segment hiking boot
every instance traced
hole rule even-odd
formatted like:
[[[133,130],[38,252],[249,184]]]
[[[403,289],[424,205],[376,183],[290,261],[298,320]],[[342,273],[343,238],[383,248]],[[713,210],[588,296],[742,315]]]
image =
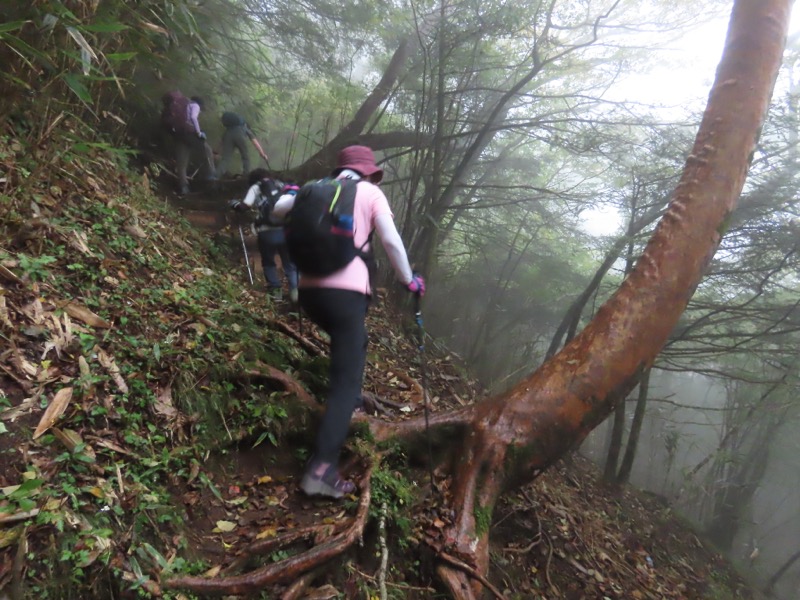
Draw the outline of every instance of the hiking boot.
[[[282,302],[283,298],[282,288],[268,288],[268,295],[276,302]]]
[[[289,292],[289,300],[291,304],[296,305],[298,302],[299,297],[298,290],[297,288],[291,288]]]
[[[338,499],[355,492],[357,488],[353,482],[341,478],[337,468],[333,465],[329,465],[322,476],[317,475],[314,469],[309,468],[304,475],[300,484],[301,489],[307,496],[321,496]]]

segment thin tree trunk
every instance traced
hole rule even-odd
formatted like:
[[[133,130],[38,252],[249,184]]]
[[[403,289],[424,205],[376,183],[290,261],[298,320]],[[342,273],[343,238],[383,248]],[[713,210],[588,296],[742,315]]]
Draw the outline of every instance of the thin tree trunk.
[[[616,483],[620,485],[626,484],[629,480],[636,453],[649,395],[649,385],[651,369],[647,369],[643,374],[639,382],[639,390],[637,402],[626,447],[625,453],[616,478]]]
[[[622,441],[624,436],[626,408],[624,399],[618,403],[614,411],[611,430],[609,438],[604,466],[603,481],[609,483],[613,483],[616,478],[617,467],[622,447]]]
[[[603,476],[603,480],[608,483],[616,484],[617,478],[617,467],[622,449],[626,417],[626,398],[620,398],[614,411],[613,422]],[[629,221],[624,239],[627,247],[625,255],[625,277],[634,269],[634,244],[633,235],[635,231],[636,199],[634,195]],[[580,312],[574,316],[567,332],[567,342],[574,337],[580,317]],[[594,279],[599,286],[599,280],[596,275]],[[581,313],[583,307],[581,304]]]

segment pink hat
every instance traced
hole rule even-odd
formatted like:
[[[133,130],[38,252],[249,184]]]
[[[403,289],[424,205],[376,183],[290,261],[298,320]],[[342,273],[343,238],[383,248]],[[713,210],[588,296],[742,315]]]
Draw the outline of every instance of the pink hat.
[[[369,147],[361,145],[353,145],[345,148],[340,151],[338,155],[337,168],[332,172],[336,175],[345,169],[350,169],[359,173],[364,177],[373,179],[376,182],[380,182],[383,176],[383,170],[377,166],[373,152]]]

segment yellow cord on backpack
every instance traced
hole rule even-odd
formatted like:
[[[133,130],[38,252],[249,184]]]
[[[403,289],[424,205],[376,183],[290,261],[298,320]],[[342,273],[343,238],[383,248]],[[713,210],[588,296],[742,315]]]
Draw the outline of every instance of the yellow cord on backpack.
[[[329,214],[333,214],[334,208],[337,201],[342,188],[341,184],[338,180],[334,180],[334,184],[336,185],[337,189],[335,194],[331,202],[329,209]]]

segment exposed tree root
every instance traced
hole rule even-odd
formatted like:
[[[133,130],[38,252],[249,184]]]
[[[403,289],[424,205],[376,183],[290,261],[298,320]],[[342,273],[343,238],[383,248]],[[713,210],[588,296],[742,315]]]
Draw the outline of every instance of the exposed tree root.
[[[356,514],[348,528],[340,533],[304,552],[276,563],[269,564],[250,572],[240,575],[224,577],[210,578],[187,576],[166,580],[163,584],[164,589],[183,589],[210,596],[245,594],[261,590],[270,585],[279,583],[294,582],[320,566],[343,553],[361,538],[368,516],[371,497],[371,488],[370,483],[373,467],[370,465],[361,483],[361,493]]]
[[[454,600],[479,600],[470,584],[469,577],[464,571],[442,564],[437,567],[436,571],[442,581],[450,592],[451,595]]]
[[[462,561],[444,552],[440,552],[437,557],[452,566],[455,567],[467,575],[477,580],[497,598],[501,600],[505,600],[505,596],[482,575],[473,568]],[[467,584],[463,577],[455,577],[459,582],[459,589],[463,589],[469,595],[460,596],[456,596],[456,600],[460,600],[463,598],[474,598],[471,586]],[[440,566],[438,570],[439,574],[444,578],[445,574],[449,579],[451,575],[446,572],[451,571],[450,567]],[[451,587],[451,591],[455,594],[455,590]]]
[[[302,540],[309,540],[318,538],[323,533],[330,535],[331,533],[338,534],[340,529],[327,524],[319,524],[312,526],[287,532],[276,537],[259,540],[255,542],[243,550],[241,555],[222,571],[225,575],[238,572],[253,556],[266,554],[276,549],[294,544]]]
[[[285,390],[297,396],[299,400],[313,410],[320,410],[321,406],[303,387],[298,381],[284,372],[272,366],[259,362],[256,368],[247,370],[246,374],[252,377],[268,379],[277,383]]]
[[[315,578],[319,575],[320,569],[316,569],[301,576],[287,588],[281,596],[281,600],[297,600],[303,597],[305,593]]]
[[[355,414],[352,422],[364,422],[368,424],[371,434],[376,441],[384,441],[394,438],[408,436],[425,431],[426,425],[424,417],[418,417],[401,421],[389,422],[363,414]],[[446,426],[467,426],[472,422],[474,410],[474,404],[460,409],[437,413],[429,414],[428,424],[430,428]]]
[[[389,400],[377,398],[374,394],[366,391],[362,391],[363,408],[366,413],[374,416],[379,413],[382,415],[390,415],[391,413],[390,408],[398,409],[403,405]]]
[[[311,356],[318,356],[326,353],[318,344],[325,346],[325,342],[312,332],[311,337],[315,340],[312,341],[288,324],[276,319],[268,322],[270,327],[282,332],[293,339]]]
[[[423,416],[394,422],[388,422],[379,418],[372,417],[365,413],[356,413],[353,417],[353,423],[364,422],[368,424],[371,433],[377,441],[383,441],[397,437],[402,437],[425,431],[426,422]],[[315,400],[296,379],[276,368],[259,362],[256,368],[248,369],[245,374],[251,377],[267,379],[274,382],[288,392],[293,394],[305,405],[313,411],[322,411],[322,405]],[[466,426],[473,420],[474,406],[470,405],[460,409],[429,414],[427,426],[431,428],[446,426]],[[364,396],[367,411],[385,414],[389,412],[385,407],[399,408],[401,405],[389,400],[381,399],[366,392]],[[401,378],[420,386],[415,380],[405,376]]]

